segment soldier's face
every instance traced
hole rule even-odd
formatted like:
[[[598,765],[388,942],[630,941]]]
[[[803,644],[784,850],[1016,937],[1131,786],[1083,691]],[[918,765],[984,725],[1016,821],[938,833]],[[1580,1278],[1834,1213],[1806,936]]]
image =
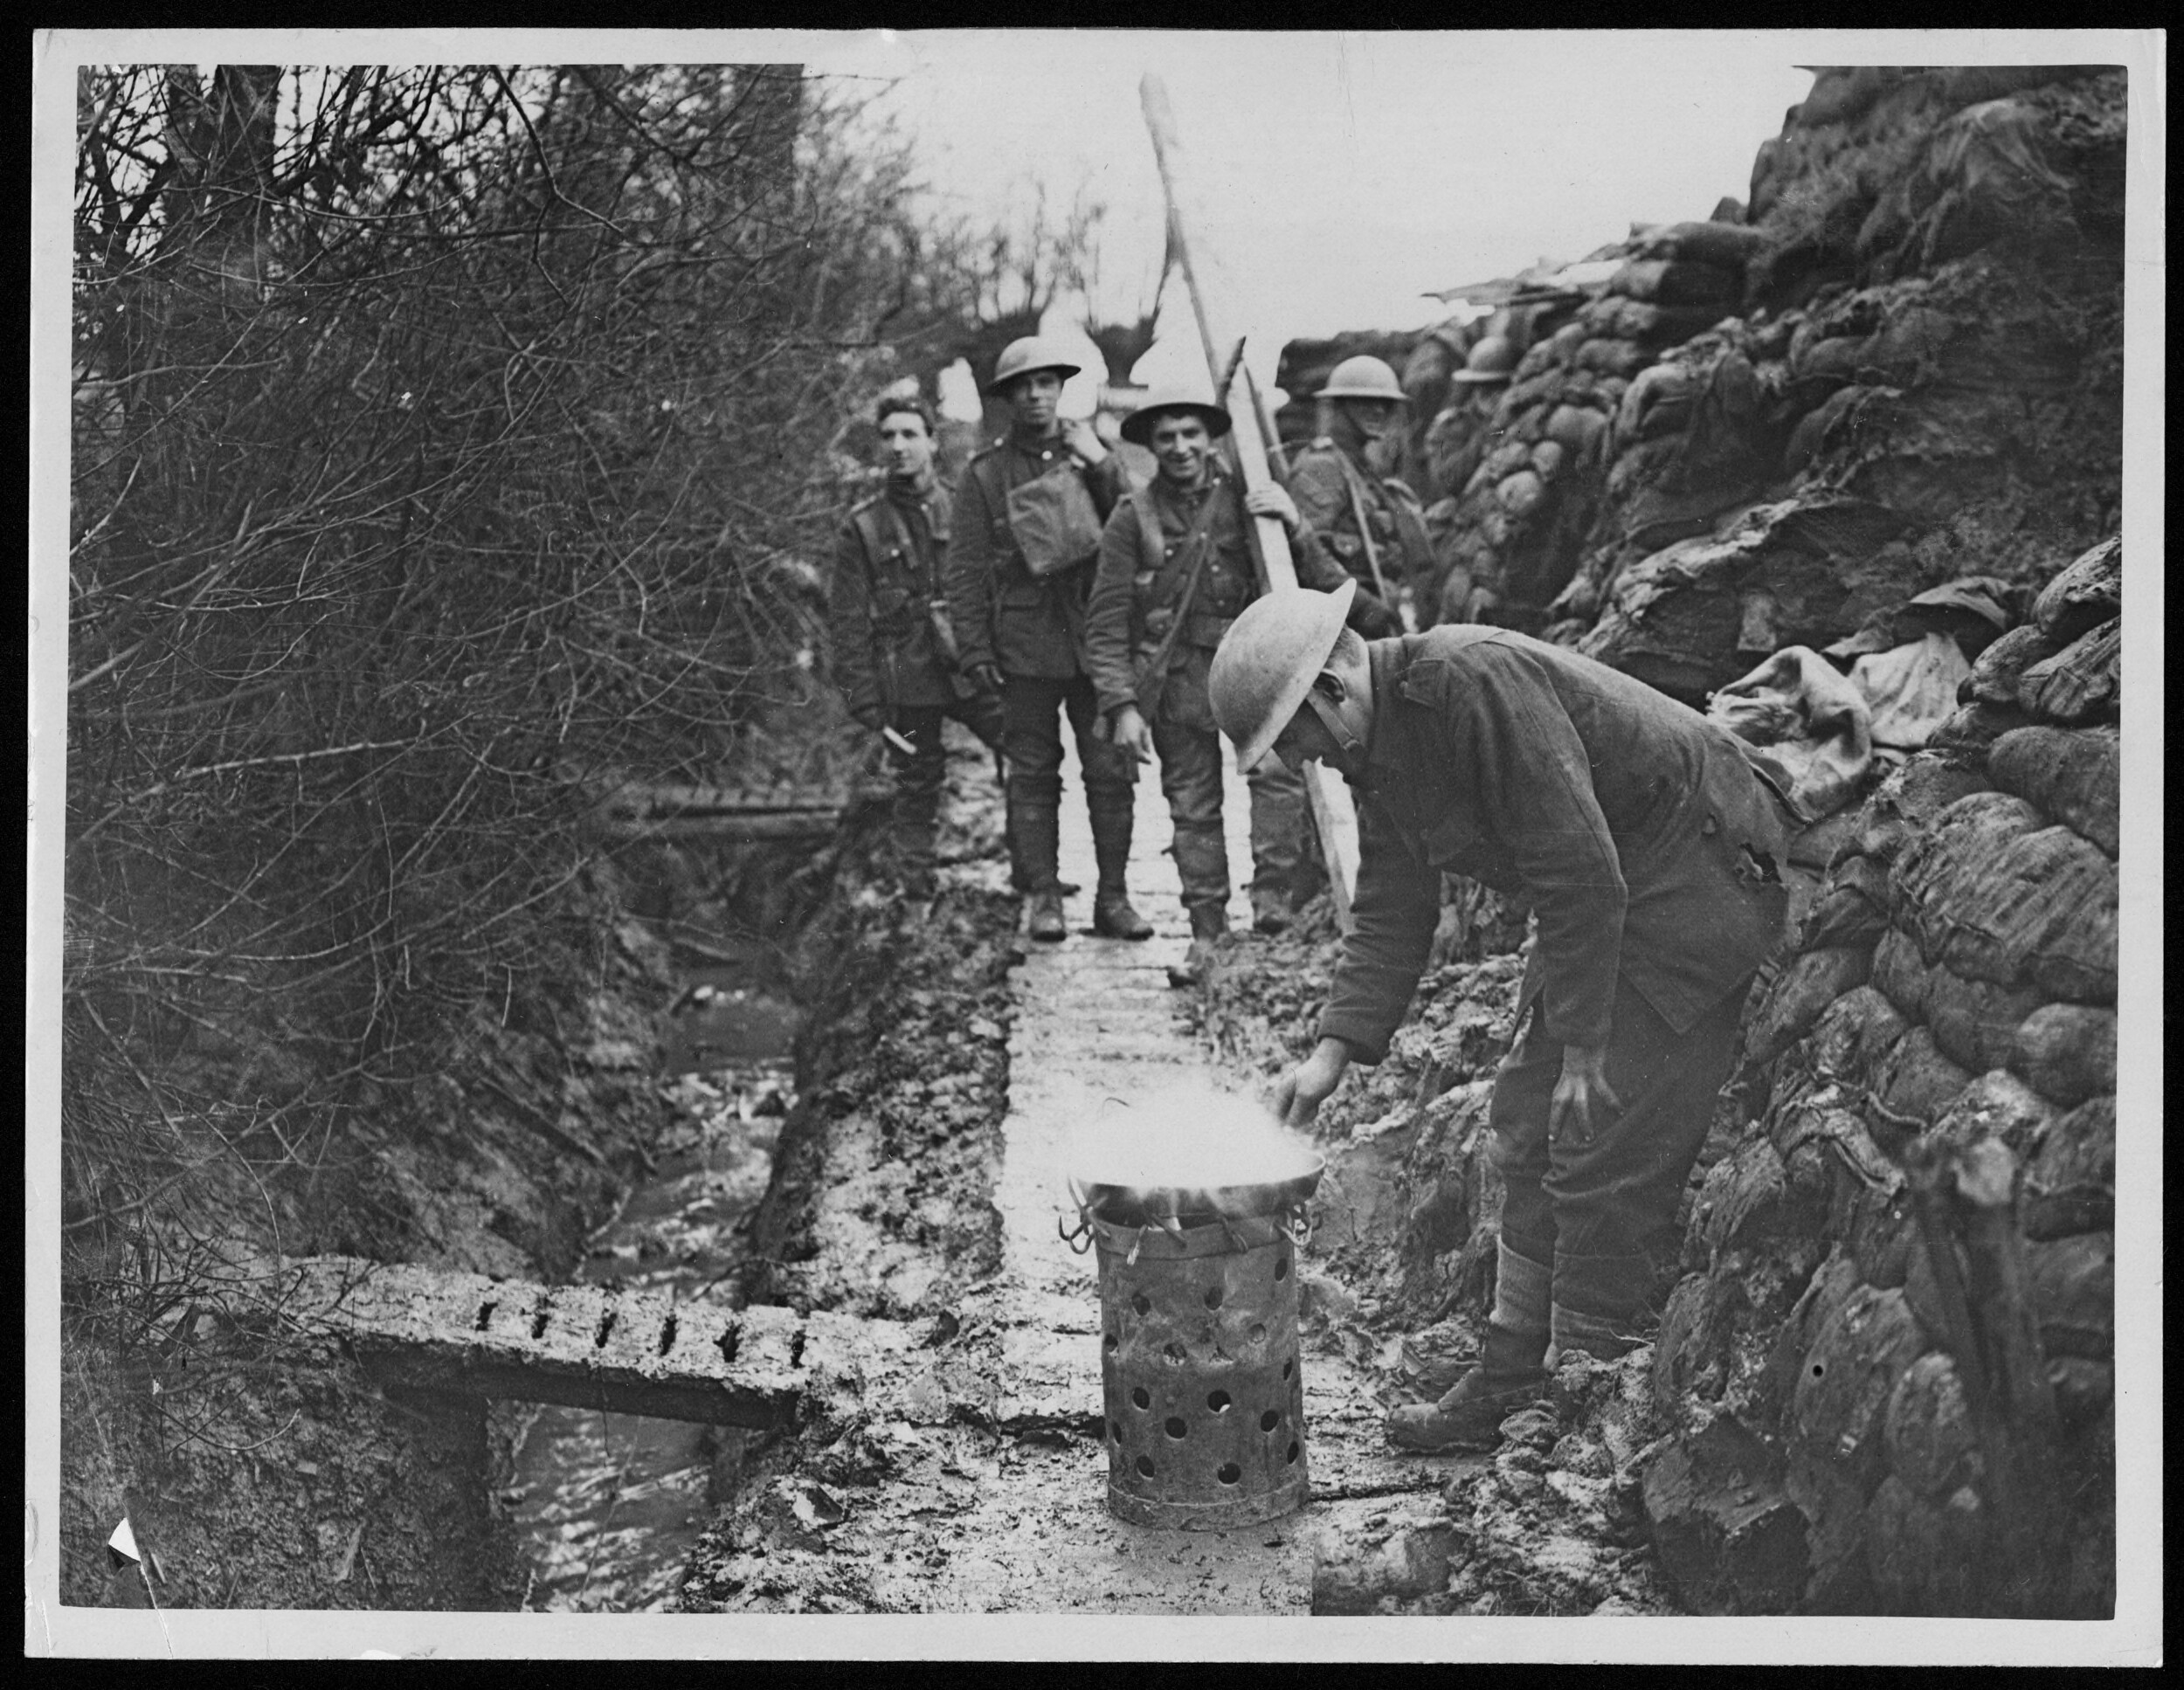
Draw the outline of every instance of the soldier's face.
[[[909,411],[892,411],[878,424],[884,465],[890,474],[915,479],[922,476],[933,462],[936,445],[921,416]]]
[[[1057,370],[1046,369],[1027,372],[1011,384],[1006,395],[1017,421],[1030,430],[1044,433],[1054,423],[1065,380]]]
[[[1377,441],[1385,434],[1390,424],[1396,407],[1392,401],[1372,399],[1346,399],[1340,402],[1364,438],[1369,441]]]
[[[1195,485],[1203,474],[1211,445],[1211,435],[1202,418],[1185,413],[1164,415],[1155,419],[1149,434],[1150,444],[1162,475],[1180,485]]]

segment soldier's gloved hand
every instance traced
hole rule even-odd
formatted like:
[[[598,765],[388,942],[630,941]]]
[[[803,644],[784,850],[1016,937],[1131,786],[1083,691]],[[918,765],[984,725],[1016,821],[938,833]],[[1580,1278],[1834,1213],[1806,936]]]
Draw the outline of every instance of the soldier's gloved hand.
[[[964,672],[979,690],[998,694],[1002,689],[1002,675],[997,666],[991,662],[980,662],[968,665]]]
[[[885,724],[885,714],[880,707],[874,705],[857,707],[851,712],[854,720],[867,730],[875,734],[879,733]]]
[[[1118,707],[1112,716],[1112,743],[1120,750],[1141,763],[1149,762],[1154,754],[1149,724],[1135,705],[1126,704]]]
[[[1271,1108],[1285,1125],[1296,1128],[1309,1127],[1319,1106],[1336,1089],[1350,1061],[1350,1049],[1340,1038],[1321,1038],[1310,1058],[1286,1074],[1277,1085],[1270,1101]]]
[[[1590,1047],[1565,1045],[1561,1075],[1550,1099],[1549,1136],[1551,1144],[1567,1144],[1579,1149],[1590,1144],[1599,1131],[1606,1128],[1622,1106],[1606,1078],[1607,1049],[1606,1045]]]
[[[1268,482],[1247,493],[1244,502],[1246,508],[1252,515],[1274,517],[1281,521],[1288,533],[1294,535],[1301,527],[1301,519],[1296,504],[1287,491],[1275,483]]]

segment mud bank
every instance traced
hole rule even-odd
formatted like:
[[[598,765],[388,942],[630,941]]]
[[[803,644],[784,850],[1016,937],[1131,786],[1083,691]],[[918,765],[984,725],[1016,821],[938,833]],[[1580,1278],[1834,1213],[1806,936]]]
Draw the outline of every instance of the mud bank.
[[[499,1493],[509,1470],[509,1420],[479,1399],[384,1390],[340,1347],[301,1328],[238,1266],[270,1254],[336,1253],[556,1282],[578,1273],[591,1236],[648,1174],[681,1111],[660,1077],[676,1053],[660,1048],[664,1016],[695,965],[729,966],[784,993],[802,988],[799,933],[842,859],[865,849],[870,817],[860,811],[832,847],[814,856],[632,844],[594,858],[574,895],[598,942],[590,959],[562,959],[465,1013],[449,1066],[427,1084],[367,1097],[311,1168],[269,1174],[174,1260],[111,1265],[72,1238],[78,1283],[135,1287],[66,1309],[62,1360],[61,1600],[70,1605],[515,1609],[530,1582],[518,1528]],[[150,1583],[111,1572],[103,1545],[125,1514],[146,1554]],[[698,950],[667,941],[710,934]]]

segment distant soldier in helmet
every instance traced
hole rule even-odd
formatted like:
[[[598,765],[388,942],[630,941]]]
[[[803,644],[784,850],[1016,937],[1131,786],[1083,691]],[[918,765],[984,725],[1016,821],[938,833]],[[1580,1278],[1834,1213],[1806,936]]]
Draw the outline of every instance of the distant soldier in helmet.
[[[1454,625],[1368,645],[1342,626],[1342,606],[1296,592],[1268,597],[1241,615],[1215,654],[1208,682],[1213,709],[1245,767],[1271,748],[1288,764],[1315,759],[1340,769],[1358,795],[1360,856],[1352,915],[1310,1056],[1285,1077],[1274,1100],[1291,1126],[1307,1125],[1351,1061],[1379,1063],[1406,1014],[1431,949],[1444,870],[1473,877],[1533,905],[1538,928],[1519,995],[1513,1046],[1496,1073],[1489,1114],[1492,1156],[1505,1185],[1493,1308],[1477,1364],[1435,1404],[1398,1407],[1387,1426],[1394,1442],[1420,1450],[1492,1445],[1503,1418],[1543,1390],[1550,1344],[1607,1360],[1626,1353],[1651,1313],[1655,1272],[1673,1249],[1678,1203],[1737,1049],[1739,1014],[1753,976],[1781,938],[1787,913],[1785,811],[1736,739],[1697,712],[1593,659],[1503,628]]]
[[[1426,450],[1430,470],[1441,492],[1458,498],[1485,455],[1496,442],[1490,421],[1520,355],[1516,341],[1506,335],[1487,334],[1471,348],[1463,367],[1452,374],[1450,396],[1427,431]],[[1452,566],[1435,583],[1431,602],[1420,604],[1420,620],[1427,624],[1475,621],[1482,606],[1468,569]]]
[[[1003,737],[999,695],[963,675],[938,568],[950,530],[951,497],[935,473],[936,418],[931,406],[916,394],[893,393],[881,398],[875,416],[887,474],[883,491],[855,507],[838,536],[832,589],[834,675],[854,719],[886,738],[896,779],[892,822],[892,845],[902,884],[910,896],[929,896],[933,887],[936,833],[945,771],[943,721],[953,715],[998,752]]]
[[[1322,432],[1296,457],[1290,472],[1289,487],[1303,516],[1373,604],[1390,612],[1379,631],[1392,632],[1415,623],[1427,606],[1413,604],[1432,572],[1433,553],[1417,500],[1406,486],[1385,476],[1377,459],[1406,397],[1393,369],[1377,357],[1359,354],[1337,364],[1319,392]],[[1367,619],[1379,620],[1369,607]]]
[[[1082,648],[1085,611],[1102,528],[1125,489],[1124,472],[1087,422],[1062,420],[1058,407],[1063,385],[1080,368],[1048,340],[1027,336],[1004,348],[987,390],[1012,406],[1011,432],[971,459],[958,489],[944,567],[947,594],[966,674],[999,692],[1004,716],[1008,831],[1013,883],[1030,897],[1029,933],[1035,941],[1059,942],[1068,935],[1058,866],[1062,716],[1075,734],[1098,870],[1092,929],[1102,936],[1149,939],[1152,928],[1129,903],[1124,879],[1132,833],[1135,764],[1095,733],[1099,714]]]
[[[1126,497],[1107,522],[1089,606],[1087,645],[1093,679],[1116,745],[1141,762],[1156,753],[1174,828],[1172,847],[1193,942],[1174,984],[1197,979],[1214,937],[1226,931],[1230,879],[1222,815],[1222,752],[1206,687],[1213,652],[1235,616],[1261,592],[1248,532],[1253,515],[1276,517],[1290,533],[1297,578],[1303,588],[1330,590],[1349,580],[1301,521],[1290,496],[1272,484],[1247,494],[1214,452],[1214,443],[1233,427],[1228,411],[1192,389],[1156,392],[1122,424],[1123,438],[1153,452],[1158,472],[1148,486]],[[1254,925],[1268,932],[1284,926],[1302,822],[1302,787],[1296,776],[1268,759],[1252,779]]]

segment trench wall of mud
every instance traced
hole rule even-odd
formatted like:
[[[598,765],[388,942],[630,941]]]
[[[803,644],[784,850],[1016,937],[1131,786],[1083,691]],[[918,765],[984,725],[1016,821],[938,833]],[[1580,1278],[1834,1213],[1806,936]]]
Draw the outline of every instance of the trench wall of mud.
[[[494,1447],[481,1399],[384,1391],[340,1347],[299,1328],[249,1280],[209,1259],[175,1286],[147,1343],[86,1330],[63,1348],[62,1600],[73,1605],[143,1604],[144,1590],[107,1568],[103,1542],[123,1514],[156,1562],[152,1586],[162,1606],[496,1609],[518,1605],[524,1578],[493,1492],[506,1454]],[[699,927],[715,933],[720,957],[778,990],[811,989],[803,936],[844,863],[868,848],[871,816],[854,807],[849,826],[818,853],[638,842],[598,853],[569,895],[599,937],[592,966],[511,981],[505,1002],[470,1006],[449,1033],[453,1059],[427,1083],[367,1098],[308,1186],[272,1185],[224,1250],[349,1255],[554,1282],[575,1271],[589,1235],[645,1169],[668,1112],[659,1088],[660,1024],[680,983],[672,933]]]

